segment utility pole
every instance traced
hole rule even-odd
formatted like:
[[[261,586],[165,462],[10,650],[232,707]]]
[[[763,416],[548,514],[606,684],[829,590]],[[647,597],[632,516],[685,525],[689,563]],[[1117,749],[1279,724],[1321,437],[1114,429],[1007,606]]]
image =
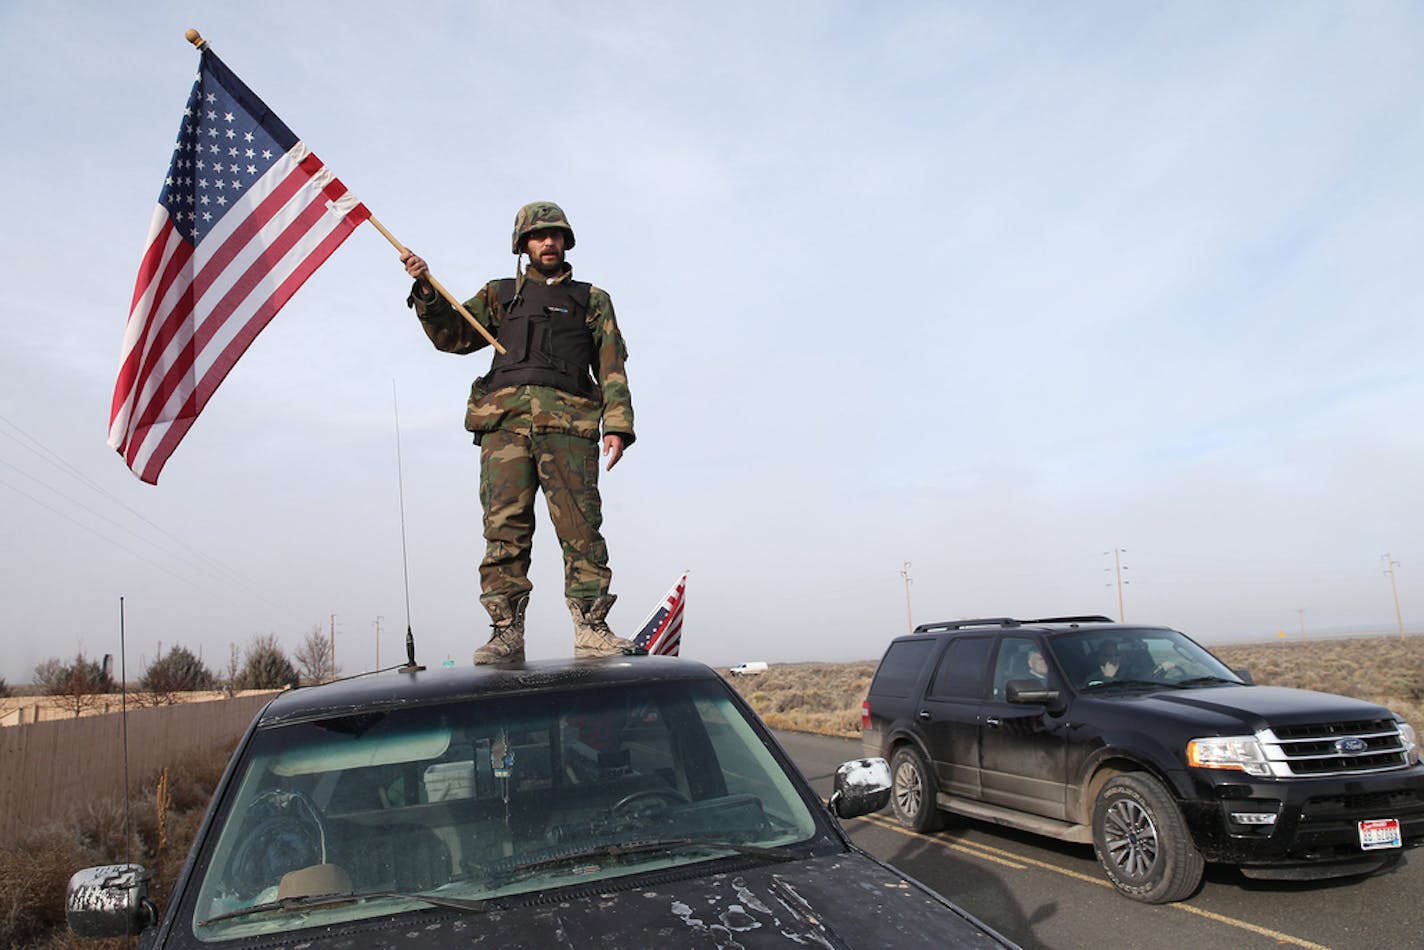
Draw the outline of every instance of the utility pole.
[[[913,633],[914,627],[912,616],[910,592],[910,587],[913,582],[909,572],[910,571],[911,561],[903,562],[901,573],[904,578],[907,616],[907,630]]]
[[[1104,556],[1111,554],[1114,558],[1114,566],[1111,570],[1115,572],[1115,578],[1119,610],[1119,622],[1125,622],[1123,586],[1130,582],[1122,580],[1122,572],[1128,568],[1121,563],[1121,554],[1125,553],[1125,549],[1115,548],[1108,552],[1104,552]]]
[[[336,662],[335,620],[335,616],[333,612],[330,616],[330,654],[331,674],[333,679],[335,678]]]
[[[380,645],[381,625],[384,618],[379,614],[372,623],[375,629],[375,669],[379,670],[380,666]]]
[[[1384,572],[1390,578],[1399,632],[1401,640],[1405,639],[1405,634],[1399,602],[1396,578],[1394,568],[1400,566],[1399,562],[1392,560],[1391,555],[1387,553],[1380,556],[1386,565]]]

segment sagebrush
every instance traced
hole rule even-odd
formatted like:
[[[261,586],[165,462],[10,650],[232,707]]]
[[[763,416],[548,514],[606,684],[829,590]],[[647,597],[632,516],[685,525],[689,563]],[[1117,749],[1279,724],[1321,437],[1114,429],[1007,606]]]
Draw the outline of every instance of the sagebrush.
[[[165,845],[159,848],[159,813],[156,791],[161,774],[152,775],[129,804],[127,823],[122,801],[110,800],[84,808],[65,818],[26,832],[0,848],[0,945],[6,948],[116,950],[130,946],[130,940],[82,940],[70,934],[64,921],[64,900],[68,880],[75,871],[91,866],[132,861],[146,866],[153,874],[150,893],[162,908],[177,877],[211,796],[232,753],[232,744],[176,760],[167,770],[167,804],[164,815]]]

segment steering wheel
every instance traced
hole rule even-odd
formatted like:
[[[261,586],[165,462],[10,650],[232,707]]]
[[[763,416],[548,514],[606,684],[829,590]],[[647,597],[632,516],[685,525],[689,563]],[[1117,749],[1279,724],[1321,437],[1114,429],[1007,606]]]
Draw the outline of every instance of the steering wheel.
[[[1153,671],[1153,675],[1161,678],[1169,682],[1180,680],[1186,678],[1186,672],[1181,666],[1174,662],[1169,661],[1166,663],[1157,665]]]
[[[623,797],[611,807],[610,811],[616,814],[632,809],[631,806],[643,801],[654,799],[661,799],[674,804],[690,804],[691,799],[679,790],[669,787],[658,787],[635,791]]]

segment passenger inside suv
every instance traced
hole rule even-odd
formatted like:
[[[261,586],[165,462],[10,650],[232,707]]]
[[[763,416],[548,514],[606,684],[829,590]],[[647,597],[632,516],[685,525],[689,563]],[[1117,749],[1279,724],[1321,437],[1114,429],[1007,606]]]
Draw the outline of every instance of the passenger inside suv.
[[[994,698],[1005,699],[1007,683],[1012,680],[1034,679],[1039,687],[1048,686],[1050,677],[1049,666],[1042,646],[1030,639],[1009,637],[1004,639],[996,662],[994,680]]]

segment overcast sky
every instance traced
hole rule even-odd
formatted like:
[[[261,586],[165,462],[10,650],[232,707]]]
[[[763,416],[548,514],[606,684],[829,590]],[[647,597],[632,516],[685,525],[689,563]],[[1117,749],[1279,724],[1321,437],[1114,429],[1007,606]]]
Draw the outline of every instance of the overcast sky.
[[[601,483],[616,594],[613,628],[630,636],[684,567],[691,570],[683,654],[713,662],[871,659],[912,620],[1119,612],[1111,551],[1121,548],[1126,619],[1175,625],[1207,642],[1396,627],[1389,554],[1407,627],[1424,624],[1424,337],[1419,312],[1424,293],[1424,6],[1393,2],[839,3],[88,3],[0,2],[0,102],[9,132],[0,160],[0,416],[0,677],[23,683],[44,658],[117,653],[123,597],[130,674],[179,641],[219,669],[256,636],[273,632],[288,649],[333,618],[343,672],[371,667],[397,659],[409,620],[424,662],[464,662],[489,631],[478,597],[478,453],[461,427],[467,387],[489,358],[437,353],[402,302],[410,285],[389,244],[365,226],[304,286],[237,365],[153,487],[139,482],[104,441],[119,349],[140,254],[199,56],[182,36],[191,26],[452,290],[464,297],[513,268],[508,236],[516,208],[536,198],[562,203],[576,229],[575,274],[610,291],[628,344],[638,443]],[[557,544],[541,501],[529,622],[531,657],[571,653]],[[410,603],[407,610],[398,472],[402,473]]]

